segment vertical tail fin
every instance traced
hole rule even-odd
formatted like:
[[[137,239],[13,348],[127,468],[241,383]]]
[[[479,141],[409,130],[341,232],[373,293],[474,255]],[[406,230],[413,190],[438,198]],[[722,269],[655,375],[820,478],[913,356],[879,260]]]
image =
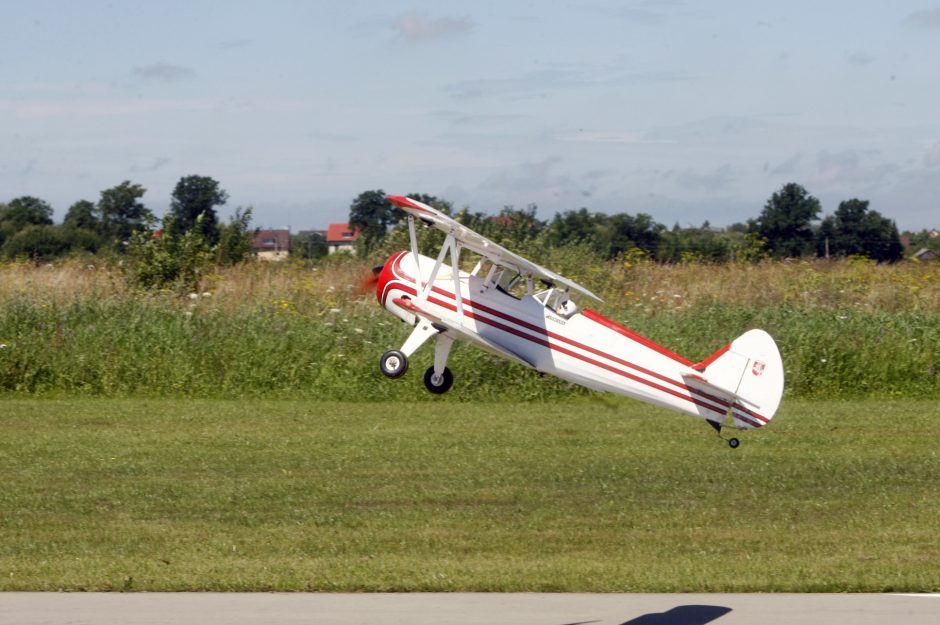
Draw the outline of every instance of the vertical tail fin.
[[[782,361],[776,344],[770,335],[762,330],[755,329],[747,332],[716,352],[706,360],[693,367],[702,377],[695,380],[704,387],[728,399],[730,403],[730,414],[736,426],[744,429],[760,427],[771,421],[779,406],[784,386],[784,374]]]

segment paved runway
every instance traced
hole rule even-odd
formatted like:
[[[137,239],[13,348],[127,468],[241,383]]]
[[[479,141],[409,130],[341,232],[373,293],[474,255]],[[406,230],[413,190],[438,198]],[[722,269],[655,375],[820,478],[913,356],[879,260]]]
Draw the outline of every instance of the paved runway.
[[[849,624],[932,625],[940,624],[940,595],[840,594],[492,594],[461,593],[445,594],[301,594],[141,593],[0,593],[0,625],[153,625],[157,624],[278,625],[700,625],[708,624],[815,625]]]

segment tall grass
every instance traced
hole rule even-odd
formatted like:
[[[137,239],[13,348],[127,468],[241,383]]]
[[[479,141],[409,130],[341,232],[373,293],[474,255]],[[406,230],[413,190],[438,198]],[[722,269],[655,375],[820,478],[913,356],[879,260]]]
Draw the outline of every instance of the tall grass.
[[[251,263],[210,273],[197,292],[182,295],[169,291],[145,292],[131,288],[119,266],[73,261],[55,265],[7,264],[0,267],[0,392],[11,394],[62,395],[218,397],[292,397],[346,400],[426,397],[415,389],[431,355],[418,352],[406,382],[390,382],[378,374],[377,359],[384,350],[400,346],[409,330],[378,307],[373,294],[359,290],[369,264],[332,259],[312,269],[298,264]],[[877,265],[863,260],[722,265],[661,265],[624,259],[599,265],[586,264],[577,249],[556,250],[540,261],[591,287],[605,299],[598,311],[696,361],[751,327],[764,327],[778,340],[786,368],[788,394],[793,397],[940,397],[937,364],[940,348],[940,267],[928,264]],[[457,348],[451,360],[459,385],[443,400],[555,398],[581,391],[469,348]]]

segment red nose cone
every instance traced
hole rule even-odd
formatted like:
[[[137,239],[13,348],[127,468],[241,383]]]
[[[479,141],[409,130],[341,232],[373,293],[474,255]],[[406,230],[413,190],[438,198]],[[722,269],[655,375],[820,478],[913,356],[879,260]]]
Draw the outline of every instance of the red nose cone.
[[[403,251],[393,254],[391,258],[381,268],[377,267],[372,272],[377,273],[376,296],[379,303],[384,306],[385,293],[387,287],[391,281],[395,280],[394,267],[403,255],[408,252]]]

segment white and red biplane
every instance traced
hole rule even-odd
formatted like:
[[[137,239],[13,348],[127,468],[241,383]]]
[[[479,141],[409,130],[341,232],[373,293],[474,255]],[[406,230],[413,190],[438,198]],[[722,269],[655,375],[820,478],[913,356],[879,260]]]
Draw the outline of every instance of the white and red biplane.
[[[779,406],[784,384],[783,364],[775,342],[764,330],[750,330],[697,364],[572,301],[572,295],[601,301],[586,288],[505,249],[430,206],[407,197],[389,196],[389,200],[407,213],[411,250],[395,253],[383,267],[377,267],[377,299],[387,310],[415,328],[400,349],[383,353],[379,365],[384,376],[397,379],[407,371],[410,357],[429,339],[435,338],[434,363],[424,374],[425,387],[434,394],[449,391],[454,378],[446,363],[454,340],[462,340],[517,363],[594,390],[617,393],[704,419],[719,432],[727,426],[745,430],[762,427],[770,421]],[[446,238],[436,259],[418,254],[416,220],[445,232]],[[481,257],[472,272],[460,271],[459,260],[463,249]],[[729,438],[730,447],[738,447],[738,438]]]

